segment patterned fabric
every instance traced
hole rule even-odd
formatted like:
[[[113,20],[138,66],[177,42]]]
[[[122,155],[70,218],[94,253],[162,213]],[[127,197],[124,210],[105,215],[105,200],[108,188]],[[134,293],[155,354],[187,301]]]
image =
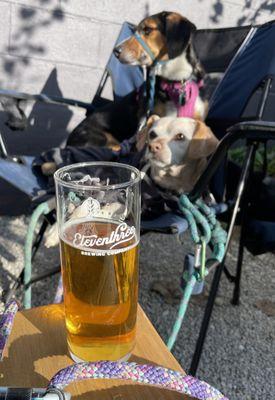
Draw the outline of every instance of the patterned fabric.
[[[89,379],[112,379],[131,380],[139,383],[152,385],[192,396],[200,400],[229,400],[217,390],[206,383],[188,375],[184,375],[179,372],[156,366],[148,365],[140,365],[135,363],[102,361],[93,363],[81,363],[72,365],[58,372],[52,379],[48,388],[56,387],[54,388],[63,389],[72,382]]]
[[[12,328],[13,322],[17,311],[19,307],[17,302],[13,300],[9,303],[7,305],[1,317],[0,322],[0,361],[2,361],[3,355],[4,350],[10,333]]]

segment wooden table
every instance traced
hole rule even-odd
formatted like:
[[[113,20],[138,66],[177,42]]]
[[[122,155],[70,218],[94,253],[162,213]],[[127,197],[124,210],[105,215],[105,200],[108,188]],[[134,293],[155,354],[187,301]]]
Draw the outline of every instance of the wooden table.
[[[50,378],[60,369],[72,364],[67,348],[63,309],[63,305],[51,305],[20,312],[16,315],[14,326],[4,355],[4,359],[0,366],[0,386],[33,387],[46,387]],[[82,400],[150,400],[156,399],[163,400],[177,400],[187,398],[177,393],[127,382],[111,380],[90,380],[70,385],[68,389],[75,399]],[[181,367],[169,351],[140,307],[139,306],[137,329],[137,344],[130,360],[140,363],[147,363],[158,364],[176,370],[182,371]]]

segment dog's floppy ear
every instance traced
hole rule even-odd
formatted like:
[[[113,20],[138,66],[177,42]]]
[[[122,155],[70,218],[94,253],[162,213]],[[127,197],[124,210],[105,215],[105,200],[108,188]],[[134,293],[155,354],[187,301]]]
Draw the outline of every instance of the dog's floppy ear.
[[[152,114],[148,119],[146,125],[147,128],[150,129],[154,123],[155,122],[161,118],[158,115],[154,114]]]
[[[182,54],[182,53],[187,46],[190,40],[192,34],[196,29],[195,25],[188,20],[183,17],[179,14],[175,13],[165,13],[165,34],[167,43],[167,47],[169,59],[175,58]]]
[[[215,150],[219,142],[211,130],[204,122],[200,121],[196,121],[197,123],[192,139],[189,145],[187,156],[190,159],[198,159],[207,157],[212,154]]]
[[[153,114],[148,119],[145,126],[142,129],[142,130],[137,133],[136,143],[136,147],[138,151],[141,151],[144,147],[146,143],[147,139],[147,136],[150,129],[154,123],[156,121],[161,118],[157,115]]]

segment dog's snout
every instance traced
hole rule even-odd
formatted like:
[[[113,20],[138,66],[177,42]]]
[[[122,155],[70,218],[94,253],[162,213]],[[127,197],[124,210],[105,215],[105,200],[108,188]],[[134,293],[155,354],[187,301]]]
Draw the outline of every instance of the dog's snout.
[[[116,46],[113,51],[114,54],[118,59],[122,51],[122,47],[120,46]]]
[[[155,153],[159,152],[160,151],[162,147],[160,143],[158,142],[154,142],[156,143],[152,142],[154,143],[149,144],[149,148],[150,152]]]

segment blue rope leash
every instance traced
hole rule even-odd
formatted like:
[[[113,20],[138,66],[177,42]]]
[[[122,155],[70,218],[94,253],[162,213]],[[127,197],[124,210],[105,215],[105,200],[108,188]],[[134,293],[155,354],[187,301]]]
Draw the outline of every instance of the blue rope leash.
[[[44,202],[39,205],[34,211],[31,216],[30,222],[28,226],[24,249],[24,285],[28,285],[31,279],[32,273],[32,248],[36,226],[41,216],[46,214],[50,212],[49,202]],[[24,291],[24,308],[31,308],[31,285]]]
[[[171,350],[175,343],[182,325],[183,320],[186,312],[193,289],[197,281],[196,275],[192,275],[190,279],[188,281],[185,288],[184,295],[183,295],[181,300],[177,317],[173,327],[172,332],[168,340],[167,345],[168,349]]]
[[[216,218],[216,216],[212,209],[205,204],[201,199],[197,200],[193,205],[187,195],[181,195],[179,202],[179,205],[181,210],[188,222],[192,239],[196,245],[195,264],[195,271],[191,274],[184,274],[183,278],[186,282],[186,284],[178,312],[176,320],[174,324],[169,338],[167,344],[168,349],[171,350],[176,342],[187,308],[194,287],[197,282],[203,281],[208,274],[207,263],[214,260],[221,262],[224,256],[227,237],[227,235]],[[206,258],[206,247],[211,242],[213,249],[211,258],[207,261]],[[202,231],[202,235],[198,233]]]

